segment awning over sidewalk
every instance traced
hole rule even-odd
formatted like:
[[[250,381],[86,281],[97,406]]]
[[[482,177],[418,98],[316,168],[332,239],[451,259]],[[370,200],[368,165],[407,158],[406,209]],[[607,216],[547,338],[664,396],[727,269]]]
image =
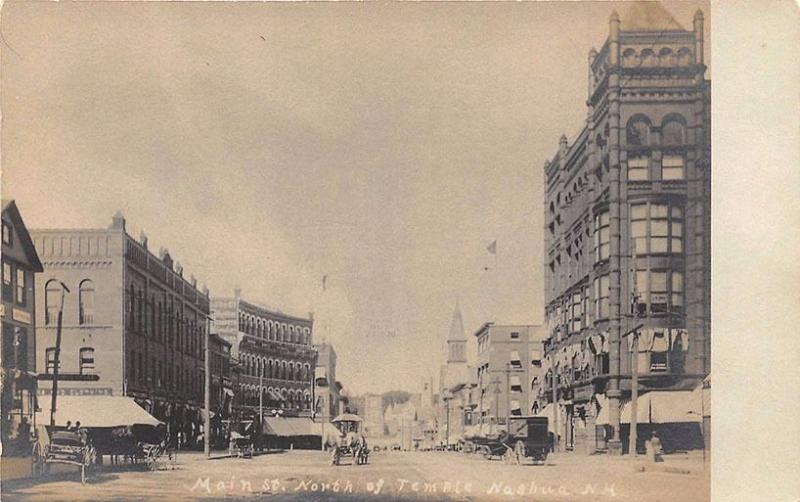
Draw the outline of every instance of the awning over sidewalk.
[[[639,396],[637,402],[637,423],[661,424],[672,423],[701,422],[699,395],[693,391],[651,391]],[[600,408],[595,421],[595,425],[609,425],[609,402],[605,395],[599,395],[594,397]],[[632,416],[632,408],[630,399],[624,399],[621,404],[620,419],[620,424],[630,424]]]
[[[66,426],[66,422],[70,420],[74,424],[79,421],[83,427],[117,427],[131,425],[150,425],[155,426],[161,423],[136,403],[133,398],[121,396],[57,396],[55,422],[57,426]],[[42,411],[38,413],[37,422],[49,424],[51,407],[50,399],[41,399],[40,403],[42,407]]]
[[[304,417],[265,417],[263,428],[263,432],[268,435],[272,435],[281,437],[302,436],[321,436],[323,433],[327,435],[338,435],[339,432],[333,424],[329,423],[313,422],[310,418]]]

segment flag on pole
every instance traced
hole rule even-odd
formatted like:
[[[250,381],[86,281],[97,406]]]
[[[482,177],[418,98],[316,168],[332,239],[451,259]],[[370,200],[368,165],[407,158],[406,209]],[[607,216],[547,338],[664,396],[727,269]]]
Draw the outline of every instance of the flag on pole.
[[[489,254],[496,255],[497,244],[497,240],[494,240],[487,248],[487,250]]]

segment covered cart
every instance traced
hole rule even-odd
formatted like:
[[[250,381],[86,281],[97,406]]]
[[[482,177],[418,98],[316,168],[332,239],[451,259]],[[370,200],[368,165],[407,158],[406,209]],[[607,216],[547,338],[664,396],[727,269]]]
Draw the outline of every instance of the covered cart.
[[[333,465],[340,465],[342,457],[350,456],[353,458],[354,464],[359,465],[368,463],[369,450],[366,440],[361,431],[362,418],[354,414],[346,413],[333,418],[332,422],[340,432],[340,436],[337,440],[336,444],[333,448],[332,461]]]
[[[150,469],[155,469],[163,456],[173,458],[167,442],[163,424],[140,407],[132,398],[112,396],[59,396],[56,403],[55,426],[37,427],[37,437],[33,447],[32,472],[36,475],[47,473],[49,463],[68,463],[81,466],[82,479],[85,483],[87,469],[100,462],[104,454],[115,460],[122,459],[145,465]],[[49,406],[38,414],[37,421],[41,424],[50,422],[50,411]],[[68,421],[72,427],[67,427]]]
[[[521,464],[524,458],[531,458],[535,464],[544,462],[546,458],[551,445],[548,430],[548,418],[545,416],[519,416],[509,418],[509,434],[513,439],[513,462],[517,464]]]

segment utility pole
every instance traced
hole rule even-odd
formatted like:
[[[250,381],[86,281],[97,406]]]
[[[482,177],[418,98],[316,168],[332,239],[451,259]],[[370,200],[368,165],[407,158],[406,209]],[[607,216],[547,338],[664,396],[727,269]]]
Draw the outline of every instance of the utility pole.
[[[637,456],[637,446],[638,436],[637,432],[638,422],[638,369],[639,335],[638,331],[634,331],[630,334],[633,336],[632,347],[631,382],[631,412],[629,450],[631,456],[635,460]]]
[[[553,360],[551,366],[552,377],[551,379],[552,395],[553,417],[554,442],[553,449],[554,452],[558,452],[560,444],[559,437],[559,417],[557,399],[557,375],[556,368],[555,353],[552,353]]]
[[[263,380],[264,366],[263,361],[260,366],[259,383],[259,424],[263,423]]]
[[[64,304],[65,294],[70,292],[68,288],[63,282],[59,281],[62,287],[59,310],[57,318],[57,324],[56,341],[54,353],[54,362],[52,386],[50,422],[51,427],[55,427],[55,417],[57,401],[59,368],[60,364],[60,355],[62,335],[63,310]]]
[[[210,350],[210,333],[209,324],[207,321],[204,340],[205,344],[204,351],[204,367],[205,371],[204,386],[204,405],[205,409],[204,426],[204,451],[206,458],[210,458],[211,425],[210,416],[211,411],[210,406],[211,379]]]

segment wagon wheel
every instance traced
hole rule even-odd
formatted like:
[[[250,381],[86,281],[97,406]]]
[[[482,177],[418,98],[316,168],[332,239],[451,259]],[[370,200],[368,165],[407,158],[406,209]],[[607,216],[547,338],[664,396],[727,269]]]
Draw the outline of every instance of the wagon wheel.
[[[491,452],[488,446],[484,445],[479,448],[478,452],[485,458],[483,459],[489,460],[491,457]]]
[[[42,447],[40,443],[37,442],[33,444],[31,459],[31,471],[32,477],[37,478],[41,476],[45,473],[47,447]]]

